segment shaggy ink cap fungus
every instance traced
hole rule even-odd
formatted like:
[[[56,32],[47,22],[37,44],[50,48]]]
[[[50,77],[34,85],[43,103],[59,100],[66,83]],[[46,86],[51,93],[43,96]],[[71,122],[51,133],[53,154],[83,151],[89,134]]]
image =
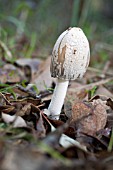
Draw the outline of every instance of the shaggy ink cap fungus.
[[[79,28],[73,27],[75,28],[70,28],[62,33],[59,37],[54,46],[52,54],[50,70],[51,71],[51,75],[52,77],[56,77],[60,79],[67,80],[76,80],[74,79],[83,77],[84,73],[85,73],[89,63],[90,55],[89,44],[87,39],[85,35],[81,29]]]
[[[89,43],[84,33],[80,28],[74,27],[72,28],[70,28],[63,32],[58,38],[54,46],[51,59],[50,71],[52,77],[57,78],[57,82],[56,85],[50,104],[48,108],[49,113],[50,111],[50,116],[54,119],[59,119],[59,117],[64,101],[68,85],[69,81],[70,80],[74,80],[78,78],[82,78],[89,64],[90,58],[90,52]]]

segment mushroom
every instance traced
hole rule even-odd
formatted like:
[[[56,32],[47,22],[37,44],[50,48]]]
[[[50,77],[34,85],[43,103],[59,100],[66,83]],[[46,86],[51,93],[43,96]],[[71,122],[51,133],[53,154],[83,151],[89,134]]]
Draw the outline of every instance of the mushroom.
[[[48,109],[49,114],[52,119],[59,119],[60,113],[63,105],[67,90],[69,82],[69,80],[74,80],[78,78],[82,78],[89,64],[90,56],[90,52],[89,43],[85,35],[81,29],[76,27],[72,27],[74,28],[70,28],[63,32],[58,38],[54,46],[52,53],[51,64],[50,68],[51,76],[55,78],[57,78],[56,86],[50,103]]]

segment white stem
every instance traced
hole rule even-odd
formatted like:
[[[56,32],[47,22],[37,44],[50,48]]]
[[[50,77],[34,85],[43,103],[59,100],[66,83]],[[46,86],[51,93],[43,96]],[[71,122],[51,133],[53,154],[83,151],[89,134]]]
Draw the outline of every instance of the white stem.
[[[49,106],[48,109],[49,113],[50,111],[50,117],[51,115],[52,119],[57,119],[58,121],[60,114],[61,110],[63,105],[67,90],[69,82],[68,80],[62,80],[58,79],[53,95]]]

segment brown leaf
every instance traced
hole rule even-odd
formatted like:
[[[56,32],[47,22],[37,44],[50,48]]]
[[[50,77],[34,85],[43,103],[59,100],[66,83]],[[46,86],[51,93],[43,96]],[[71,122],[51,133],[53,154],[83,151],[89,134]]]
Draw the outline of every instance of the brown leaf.
[[[71,126],[67,127],[68,128],[64,131],[65,135],[66,135],[72,138],[75,138],[75,129],[72,127]],[[58,128],[58,127],[63,125],[65,123],[63,121],[59,120],[55,120],[48,118],[48,119],[52,125],[56,128]]]
[[[19,66],[29,66],[31,69],[32,73],[36,73],[38,71],[39,67],[40,63],[41,65],[41,60],[36,58],[31,58],[33,59],[28,58],[30,59],[26,58],[22,58],[17,60],[16,59],[16,64]]]
[[[24,106],[21,110],[24,110],[24,115],[21,116],[26,120],[28,126],[36,129],[37,120],[39,120],[40,116],[40,112],[39,108],[38,108],[34,105],[30,103],[29,103],[25,105]],[[20,112],[21,114],[21,111]]]
[[[49,57],[48,59],[41,64],[39,69],[37,73],[32,79],[31,83],[36,84],[36,85],[40,92],[41,91],[42,91],[46,89],[47,86],[47,88],[51,87],[53,80],[55,81],[56,80],[52,78],[50,74],[50,64],[51,58]],[[46,88],[45,86],[46,84]]]
[[[14,106],[4,105],[6,106],[0,106],[0,112],[8,113],[12,112],[15,108]]]
[[[31,103],[28,103],[21,108],[23,109],[20,109],[20,110],[16,112],[16,115],[20,116],[29,115],[31,110]]]
[[[110,98],[108,98],[107,101],[107,105],[111,107],[112,111],[113,109],[113,100]]]
[[[41,112],[40,115],[40,116],[38,120],[37,119],[36,127],[37,133],[36,133],[38,138],[41,138],[46,136],[46,130],[44,126],[44,123]]]
[[[106,88],[102,85],[100,85],[97,90],[96,89],[95,95],[102,95],[105,94],[103,95],[111,98],[113,98],[113,94]]]
[[[84,160],[89,156],[91,156],[91,154],[82,150],[82,149],[76,147],[76,146],[73,146],[69,147],[65,149],[61,152],[63,156],[67,157],[68,158],[74,158],[78,159],[82,158]]]
[[[41,60],[36,58],[28,59],[22,58],[24,59],[19,59],[16,61],[16,65],[21,69],[23,69],[23,70],[28,82],[30,82],[33,78],[37,72],[41,63]]]
[[[74,81],[72,82],[71,82],[68,88],[66,96],[66,101],[65,99],[66,102],[69,101],[72,103],[74,103],[82,100],[86,98],[87,100],[88,96],[87,98],[87,92],[84,88],[83,90],[82,87],[83,85],[75,81]],[[80,90],[75,90],[79,88],[80,88],[82,89]]]
[[[40,103],[40,99],[35,99],[28,97],[29,98],[25,98],[18,100],[20,99],[13,101],[15,100],[11,101],[11,103],[12,105],[16,103],[25,104],[30,103],[35,105],[39,105]]]
[[[15,65],[9,64],[5,64],[2,69],[1,71],[0,69],[0,82],[3,83],[14,83],[21,82],[21,81],[26,79],[24,74],[22,74],[22,70],[19,69],[14,66]]]
[[[89,103],[83,102],[79,102],[74,104],[72,110],[72,122],[75,122],[78,134],[79,132],[81,133],[85,133],[91,135],[95,135],[95,133],[101,129],[103,129],[105,127],[107,120],[107,111],[106,113],[107,107],[102,101],[98,100],[94,100],[93,102]]]

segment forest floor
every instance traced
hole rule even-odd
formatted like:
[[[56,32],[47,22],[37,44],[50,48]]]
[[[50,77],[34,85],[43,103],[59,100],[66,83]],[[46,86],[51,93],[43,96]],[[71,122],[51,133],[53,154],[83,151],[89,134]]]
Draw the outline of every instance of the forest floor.
[[[95,169],[104,170],[112,170],[113,154],[113,79],[113,75],[112,58],[107,59],[101,69],[98,69],[93,67],[89,67],[84,77],[75,81],[70,81],[66,97],[59,120],[53,120],[44,114],[44,109],[47,109],[51,99],[56,80],[50,77],[50,67],[51,55],[43,61],[34,57],[30,59],[22,57],[13,61],[12,52],[0,41],[1,54],[0,69],[0,170],[23,170],[60,169],[64,168],[67,169],[80,169],[91,170]],[[96,58],[98,63],[98,56],[92,56]]]

